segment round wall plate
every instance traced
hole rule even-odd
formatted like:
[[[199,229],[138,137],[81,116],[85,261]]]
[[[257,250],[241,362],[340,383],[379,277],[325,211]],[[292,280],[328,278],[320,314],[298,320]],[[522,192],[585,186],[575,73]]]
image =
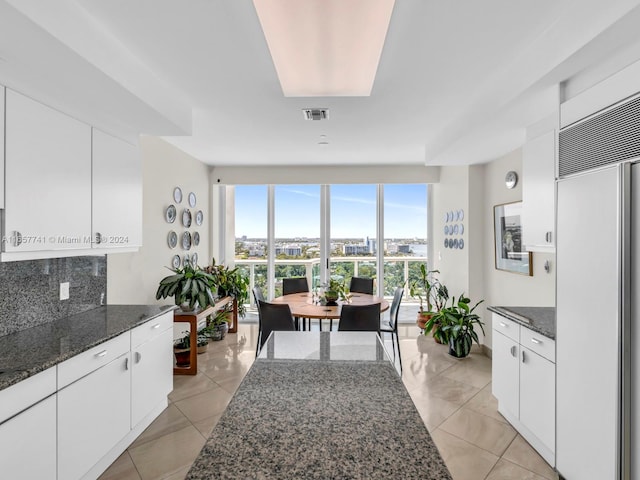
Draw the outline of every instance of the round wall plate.
[[[175,248],[177,246],[178,238],[177,233],[174,231],[170,231],[168,235],[167,240],[168,244],[171,249]]]
[[[188,198],[189,205],[193,208],[196,206],[196,196],[194,192],[190,192]]]
[[[173,197],[175,202],[177,203],[181,203],[183,197],[182,190],[181,191],[180,187],[175,187],[173,191]]]
[[[176,217],[176,208],[174,205],[170,205],[166,208],[165,213],[165,219],[168,223],[172,223],[175,221]]]
[[[189,228],[191,226],[192,220],[192,215],[190,210],[185,208],[183,211],[182,216],[182,223],[185,228]]]
[[[174,255],[172,258],[172,266],[175,270],[176,269],[180,267],[181,260],[179,255]]]
[[[198,210],[196,214],[195,221],[198,226],[202,225],[203,221],[203,214],[202,210]]]

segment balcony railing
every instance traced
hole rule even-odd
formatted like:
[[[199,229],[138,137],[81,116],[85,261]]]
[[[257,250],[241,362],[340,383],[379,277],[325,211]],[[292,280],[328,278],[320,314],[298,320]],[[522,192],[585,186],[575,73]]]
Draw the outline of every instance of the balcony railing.
[[[405,285],[404,300],[410,302],[415,301],[409,295],[408,283],[418,278],[419,265],[427,261],[427,257],[388,256],[384,258],[384,298],[391,298],[396,287]],[[297,276],[305,276],[312,289],[319,286],[320,264],[320,258],[311,259],[275,259],[276,268],[275,289],[276,296],[280,296],[282,291],[282,278]],[[352,276],[366,276],[376,278],[376,258],[369,256],[350,256],[346,257],[330,257],[331,274],[335,275],[338,271],[342,273],[347,285]],[[268,283],[266,259],[235,259],[235,265],[249,277],[251,290],[257,285],[266,292]],[[250,295],[250,306],[255,307],[253,295]]]

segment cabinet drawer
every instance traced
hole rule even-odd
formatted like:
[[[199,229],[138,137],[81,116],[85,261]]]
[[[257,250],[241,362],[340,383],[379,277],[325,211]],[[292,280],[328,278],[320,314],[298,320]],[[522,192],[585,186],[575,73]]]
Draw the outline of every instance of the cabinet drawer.
[[[522,328],[520,334],[520,344],[550,361],[555,363],[555,341],[545,336],[535,332],[527,328]]]
[[[151,340],[173,326],[173,311],[170,311],[159,316],[131,330],[131,345],[134,347]]]
[[[0,424],[6,420],[52,394],[56,392],[56,367],[52,367],[46,370],[24,380],[1,391],[0,392]]]
[[[520,326],[519,324],[493,312],[492,317],[492,321],[493,329],[497,331],[518,342],[519,342],[520,338]]]
[[[97,369],[107,364],[130,350],[130,332],[126,332],[108,341],[94,347],[63,362],[58,365],[58,389],[62,388]]]

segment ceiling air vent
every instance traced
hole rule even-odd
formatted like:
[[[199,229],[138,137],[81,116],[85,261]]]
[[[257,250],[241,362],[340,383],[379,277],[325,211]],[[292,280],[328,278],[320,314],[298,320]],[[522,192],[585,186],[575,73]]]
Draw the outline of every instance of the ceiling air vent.
[[[325,120],[329,118],[329,110],[325,108],[317,108],[313,109],[303,109],[303,113],[305,120]]]

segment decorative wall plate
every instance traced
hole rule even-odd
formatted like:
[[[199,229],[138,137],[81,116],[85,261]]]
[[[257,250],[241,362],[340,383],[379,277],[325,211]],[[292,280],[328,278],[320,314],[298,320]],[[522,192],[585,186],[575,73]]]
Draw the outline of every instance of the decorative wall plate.
[[[454,239],[453,242],[453,247],[454,249],[458,249],[458,239]]]
[[[449,248],[449,239],[447,238],[445,238],[444,243],[445,248]]]
[[[197,266],[198,260],[198,254],[194,252],[191,256],[191,263],[193,266]]]
[[[449,227],[450,226],[446,225],[444,227],[444,234],[447,235],[449,234]]]
[[[180,267],[181,260],[179,255],[174,255],[172,258],[172,266],[175,270],[176,269]]]
[[[458,234],[459,228],[458,224],[455,224],[453,227],[453,234],[456,235]]]
[[[177,245],[178,240],[177,233],[174,231],[170,231],[167,238],[167,242],[170,248],[174,249]]]
[[[165,218],[168,223],[172,223],[175,221],[176,217],[176,207],[173,205],[169,205],[166,209],[165,214]]]
[[[190,256],[187,254],[185,254],[183,258],[183,268],[190,265]]]
[[[182,192],[180,188],[181,187],[175,187],[173,191],[173,197],[175,202],[177,203],[181,203],[183,196]]]
[[[459,239],[458,244],[460,249],[463,249],[464,247],[464,241],[463,239]]]
[[[449,218],[448,220],[448,213],[445,213],[443,216],[443,220],[445,223],[448,222]]]
[[[196,216],[195,221],[198,226],[202,225],[203,221],[203,214],[202,210],[198,210],[196,214]]]
[[[196,196],[194,192],[190,192],[188,198],[189,205],[193,208],[196,206]]]
[[[464,234],[464,226],[465,225],[461,224],[459,226],[459,233],[460,235]]]
[[[198,246],[200,242],[200,236],[199,232],[195,231],[193,235],[193,244],[196,246]]]
[[[460,209],[462,210],[459,210],[459,221],[462,221],[464,218],[464,210]]]
[[[182,248],[185,250],[190,250],[192,244],[192,240],[191,235],[189,232],[184,232],[182,236]]]
[[[192,221],[192,217],[191,212],[189,209],[185,208],[183,211],[182,216],[182,223],[185,228],[189,228],[191,225]]]

